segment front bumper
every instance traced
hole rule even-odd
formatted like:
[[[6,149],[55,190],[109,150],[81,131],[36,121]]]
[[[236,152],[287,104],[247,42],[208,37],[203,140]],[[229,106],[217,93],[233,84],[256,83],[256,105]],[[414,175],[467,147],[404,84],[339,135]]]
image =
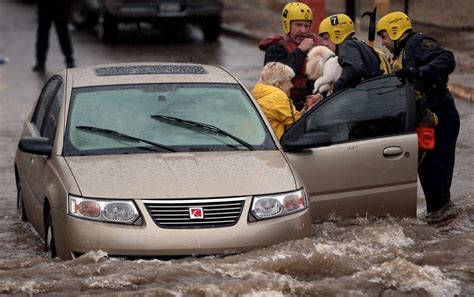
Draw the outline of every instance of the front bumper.
[[[277,218],[254,222],[248,222],[248,214],[252,197],[247,197],[241,216],[237,223],[231,227],[195,229],[165,229],[158,227],[149,215],[141,201],[137,201],[138,208],[143,216],[144,224],[140,226],[104,223],[76,218],[57,211],[52,211],[56,245],[58,256],[64,259],[70,259],[73,252],[80,254],[93,250],[101,250],[106,252],[111,256],[173,256],[192,255],[225,254],[244,252],[259,247],[267,246],[285,241],[299,239],[310,236],[311,230],[311,222],[309,209],[293,214]]]

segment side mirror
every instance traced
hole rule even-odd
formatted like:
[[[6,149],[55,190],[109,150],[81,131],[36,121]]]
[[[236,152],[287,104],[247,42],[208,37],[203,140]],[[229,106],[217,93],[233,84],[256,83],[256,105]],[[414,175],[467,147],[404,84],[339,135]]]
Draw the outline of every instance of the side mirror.
[[[305,133],[294,139],[286,141],[282,145],[283,149],[288,152],[298,152],[304,150],[304,149],[328,146],[332,144],[331,138],[328,133],[324,132],[309,132]]]
[[[50,156],[52,152],[52,144],[51,144],[49,139],[48,138],[40,137],[25,137],[20,140],[18,147],[19,149],[24,152],[33,154]]]

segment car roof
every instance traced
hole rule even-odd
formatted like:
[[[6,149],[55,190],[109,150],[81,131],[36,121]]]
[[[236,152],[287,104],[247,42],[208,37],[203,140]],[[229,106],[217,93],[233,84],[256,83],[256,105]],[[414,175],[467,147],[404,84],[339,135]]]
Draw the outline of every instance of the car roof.
[[[238,83],[237,79],[226,69],[218,65],[209,65],[188,63],[143,62],[145,63],[129,63],[109,64],[86,66],[67,69],[66,75],[71,88],[108,85],[133,84],[164,83]]]

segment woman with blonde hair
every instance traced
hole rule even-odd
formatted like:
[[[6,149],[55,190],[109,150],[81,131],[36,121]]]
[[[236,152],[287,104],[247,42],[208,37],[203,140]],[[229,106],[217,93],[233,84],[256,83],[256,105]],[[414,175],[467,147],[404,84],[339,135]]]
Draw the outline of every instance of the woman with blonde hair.
[[[290,91],[293,86],[291,81],[295,75],[294,71],[288,66],[278,62],[270,62],[265,65],[262,70],[259,81],[253,89],[252,93],[272,127],[279,140],[286,130],[296,121],[300,118],[302,113],[303,113],[308,109],[306,105],[302,112],[297,111],[293,103],[289,97]],[[311,102],[311,108],[314,102]]]

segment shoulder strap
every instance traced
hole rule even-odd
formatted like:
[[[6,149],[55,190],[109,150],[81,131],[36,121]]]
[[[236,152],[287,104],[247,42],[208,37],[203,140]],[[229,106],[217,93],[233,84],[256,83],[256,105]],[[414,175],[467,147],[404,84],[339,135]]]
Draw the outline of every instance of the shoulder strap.
[[[365,45],[370,48],[377,58],[379,62],[379,68],[382,75],[393,73],[393,70],[391,66],[389,58],[387,57],[383,51],[375,47],[368,45],[365,41],[361,40]],[[353,38],[354,39],[358,40],[359,39]]]
[[[393,70],[390,64],[389,59],[382,50],[379,49],[374,47],[370,47],[374,52],[378,58],[380,63],[380,65],[379,67],[382,74],[389,74],[393,72]]]

